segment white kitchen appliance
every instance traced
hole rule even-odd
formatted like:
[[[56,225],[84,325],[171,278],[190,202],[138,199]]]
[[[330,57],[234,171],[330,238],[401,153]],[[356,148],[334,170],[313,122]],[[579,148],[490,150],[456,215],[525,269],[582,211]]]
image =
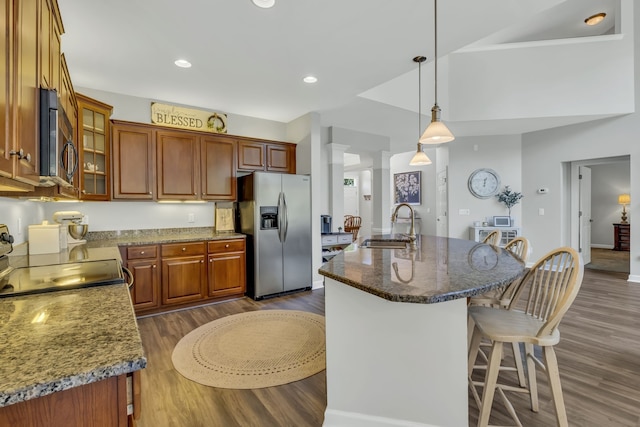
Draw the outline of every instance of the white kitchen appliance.
[[[66,246],[75,244],[86,243],[86,240],[83,239],[88,231],[88,224],[84,223],[85,216],[80,211],[58,211],[53,214],[53,220],[62,226],[66,231],[65,238],[66,236]]]

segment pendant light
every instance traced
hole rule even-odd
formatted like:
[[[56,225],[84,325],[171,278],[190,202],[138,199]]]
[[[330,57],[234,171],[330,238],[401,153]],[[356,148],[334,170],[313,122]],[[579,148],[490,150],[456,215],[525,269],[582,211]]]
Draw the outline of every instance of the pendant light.
[[[437,0],[434,0],[434,44],[435,48],[434,73],[434,97],[435,101],[431,111],[432,111],[432,118],[430,124],[420,138],[420,143],[427,144],[437,144],[449,142],[456,139],[444,123],[441,121],[440,116],[441,110],[437,102],[437,63],[438,59],[437,48]]]
[[[418,119],[418,134],[419,136],[422,129],[421,122],[421,63],[425,61],[427,57],[421,56],[417,56],[413,58],[413,61],[418,63],[418,91],[419,105],[418,112],[419,112]],[[417,149],[416,153],[410,161],[410,165],[414,166],[421,165],[428,165],[432,163],[432,162],[424,152],[422,149],[422,145],[419,141],[417,144]]]

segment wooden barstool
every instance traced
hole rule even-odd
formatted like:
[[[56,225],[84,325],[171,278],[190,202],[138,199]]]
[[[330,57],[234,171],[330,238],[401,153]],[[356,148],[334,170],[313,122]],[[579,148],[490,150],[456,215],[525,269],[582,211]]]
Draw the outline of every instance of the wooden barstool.
[[[484,427],[488,425],[494,394],[498,392],[504,401],[509,413],[518,425],[522,425],[504,391],[527,392],[530,397],[531,409],[535,412],[539,410],[536,374],[536,366],[540,367],[546,372],[554,403],[558,426],[568,426],[554,346],[560,339],[558,328],[560,321],[575,299],[582,282],[584,267],[582,260],[574,248],[564,247],[550,252],[540,259],[526,274],[518,286],[509,304],[507,309],[482,306],[470,306],[468,312],[474,324],[474,328],[469,353],[468,366],[469,382],[473,396],[479,408],[478,426]],[[503,343],[520,343],[524,343],[528,370],[527,387],[515,387],[497,383],[502,357]],[[484,382],[473,381],[472,374],[482,338],[492,341]],[[537,358],[534,352],[534,345],[542,347],[543,361]],[[483,387],[481,399],[477,387]]]

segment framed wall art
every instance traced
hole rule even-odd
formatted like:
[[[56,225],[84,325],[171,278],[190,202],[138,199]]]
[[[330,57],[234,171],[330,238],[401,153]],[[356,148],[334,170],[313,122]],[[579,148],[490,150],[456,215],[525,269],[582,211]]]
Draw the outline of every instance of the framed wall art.
[[[394,202],[397,204],[402,203],[407,203],[413,205],[421,205],[421,171],[413,171],[411,172],[394,173],[394,190],[395,198]]]

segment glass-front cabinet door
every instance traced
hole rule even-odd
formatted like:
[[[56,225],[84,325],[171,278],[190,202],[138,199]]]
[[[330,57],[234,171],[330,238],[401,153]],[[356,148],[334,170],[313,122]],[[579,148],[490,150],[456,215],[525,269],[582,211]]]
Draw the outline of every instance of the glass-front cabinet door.
[[[111,173],[110,166],[110,124],[109,120],[113,107],[83,95],[77,94],[78,107],[79,111],[78,118],[78,132],[79,138],[78,147],[80,159],[80,198],[84,200],[109,200],[111,195],[110,188]]]

